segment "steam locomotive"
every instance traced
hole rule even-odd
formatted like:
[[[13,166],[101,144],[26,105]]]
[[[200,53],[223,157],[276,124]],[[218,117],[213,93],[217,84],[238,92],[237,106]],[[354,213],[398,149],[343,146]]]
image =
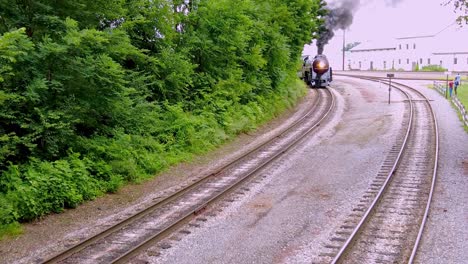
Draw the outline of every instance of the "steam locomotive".
[[[316,88],[325,87],[329,85],[332,81],[332,69],[329,64],[329,62],[325,55],[316,55],[312,60],[310,56],[307,56],[303,59],[304,61],[302,68],[302,79],[309,85]]]

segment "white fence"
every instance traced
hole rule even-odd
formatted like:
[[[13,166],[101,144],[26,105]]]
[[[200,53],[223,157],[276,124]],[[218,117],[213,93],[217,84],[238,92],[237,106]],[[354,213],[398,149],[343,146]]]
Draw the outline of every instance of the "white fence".
[[[464,122],[465,126],[468,126],[468,117],[467,112],[464,106],[460,101],[457,96],[454,96],[452,99],[452,100],[457,107],[461,115]]]
[[[468,114],[466,110],[464,105],[463,105],[455,94],[452,94],[452,98],[451,96],[452,101],[457,108],[461,115],[465,126],[468,126]],[[434,87],[438,92],[444,96],[446,96],[447,89],[446,84],[446,82],[436,81],[434,81]]]
[[[447,87],[446,86],[446,82],[436,81],[434,81],[434,87],[438,92],[444,96],[445,96],[446,91]]]

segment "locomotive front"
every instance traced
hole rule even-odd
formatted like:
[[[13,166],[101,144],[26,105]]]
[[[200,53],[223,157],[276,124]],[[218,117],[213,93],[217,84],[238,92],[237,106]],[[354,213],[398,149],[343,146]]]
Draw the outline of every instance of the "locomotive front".
[[[304,58],[303,71],[303,78],[307,84],[317,88],[321,87],[325,87],[329,85],[332,80],[332,68],[331,68],[328,60],[325,55],[316,55],[312,60],[308,57]]]
[[[317,74],[321,75],[326,73],[329,69],[329,62],[327,58],[323,55],[317,55],[314,59],[313,63],[312,64],[313,71]]]

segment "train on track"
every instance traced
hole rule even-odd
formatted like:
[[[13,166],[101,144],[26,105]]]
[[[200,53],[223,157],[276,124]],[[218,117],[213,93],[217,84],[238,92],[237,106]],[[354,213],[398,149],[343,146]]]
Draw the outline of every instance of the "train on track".
[[[326,56],[319,54],[312,58],[311,56],[307,56],[303,58],[303,62],[301,78],[310,86],[315,88],[319,88],[328,86],[332,81],[333,76],[332,69],[328,60]]]

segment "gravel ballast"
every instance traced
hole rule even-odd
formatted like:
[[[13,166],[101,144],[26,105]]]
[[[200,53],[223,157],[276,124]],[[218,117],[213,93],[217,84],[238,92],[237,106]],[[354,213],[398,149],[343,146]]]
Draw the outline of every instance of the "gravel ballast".
[[[185,183],[200,175],[206,175],[220,167],[249,149],[280,133],[286,127],[303,115],[315,98],[311,92],[294,109],[286,111],[284,114],[255,131],[240,135],[236,139],[205,155],[196,157],[193,162],[178,165],[151,180],[146,181],[140,184],[131,184],[121,189],[115,194],[106,195],[95,200],[84,204],[73,210],[67,210],[60,214],[52,214],[30,223],[23,224],[24,234],[13,238],[6,238],[0,242],[0,263],[31,263],[36,262],[45,257],[50,256],[96,233],[109,225],[117,222],[131,213],[140,210],[152,202],[155,198],[167,195]]]
[[[399,81],[417,89],[433,100],[432,104],[438,121],[440,146],[438,174],[429,215],[417,257],[415,262],[427,264],[452,263],[467,263],[468,255],[468,144],[468,135],[465,131],[455,109],[444,97],[434,90],[426,88],[432,82],[422,81]]]
[[[139,257],[137,263],[311,263],[318,260],[334,233],[346,220],[379,171],[398,134],[403,116],[404,104],[402,96],[397,91],[392,90],[392,103],[388,104],[388,87],[374,83],[346,77],[335,77],[332,90],[337,97],[337,106],[331,119],[325,122],[314,132],[269,168],[263,171],[255,181],[247,184],[241,192],[201,214],[198,219],[183,228],[181,232]],[[222,147],[189,163],[184,163],[169,170],[155,179],[136,185],[129,185],[115,194],[105,196],[62,214],[48,216],[35,222],[24,225],[25,235],[0,241],[0,263],[32,263],[100,230],[106,225],[151,203],[154,198],[166,195],[179,186],[200,174],[206,174],[239,155],[244,151],[277,134],[286,126],[298,118],[315,99],[310,92],[298,107],[254,132],[243,135]],[[431,99],[438,121],[440,136],[440,152],[437,182],[431,208],[416,263],[467,263],[468,224],[468,134],[464,130],[453,106],[434,90],[427,88],[429,81],[399,81],[419,89]]]
[[[215,217],[208,217],[208,221],[199,228],[190,228],[190,234],[173,243],[171,248],[162,250],[160,256],[142,258],[153,263],[309,263],[315,260],[333,233],[344,221],[378,172],[383,161],[395,138],[403,113],[403,104],[399,95],[394,93],[392,105],[387,104],[388,95],[387,90],[377,84],[340,78],[347,81],[335,81],[333,89],[338,96],[337,109],[334,118],[278,162],[274,169],[262,174],[268,176],[259,183],[248,186],[251,190],[226,207]]]

